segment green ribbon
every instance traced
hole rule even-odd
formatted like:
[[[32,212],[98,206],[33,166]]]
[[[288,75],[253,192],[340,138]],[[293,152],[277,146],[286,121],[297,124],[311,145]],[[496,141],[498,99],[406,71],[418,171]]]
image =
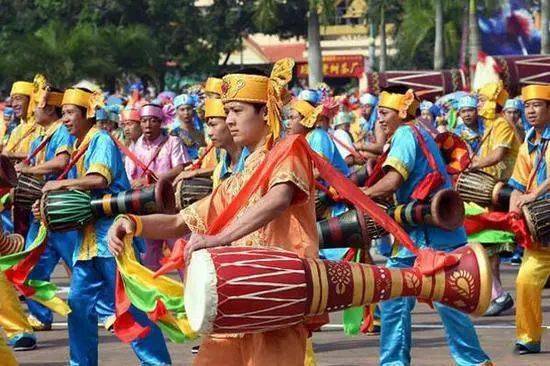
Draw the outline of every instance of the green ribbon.
[[[3,256],[0,256],[0,271],[4,272],[5,271],[15,266],[24,259],[34,250],[43,243],[46,238],[47,234],[47,229],[42,224],[39,229],[38,233],[35,239],[28,249],[20,252],[7,255]]]

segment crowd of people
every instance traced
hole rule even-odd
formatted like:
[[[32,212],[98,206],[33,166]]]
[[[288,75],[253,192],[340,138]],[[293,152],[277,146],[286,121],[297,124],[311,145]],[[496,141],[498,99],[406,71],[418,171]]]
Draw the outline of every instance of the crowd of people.
[[[104,94],[99,88],[76,86],[61,91],[40,74],[32,81],[16,81],[5,103],[0,131],[3,156],[13,163],[19,182],[37,183],[39,193],[80,190],[97,197],[146,188],[162,180],[177,187],[180,182],[204,177],[212,192],[174,214],[134,215],[132,211],[117,217],[100,217],[72,231],[48,231],[44,249],[27,279],[47,282],[61,259],[70,277],[68,332],[71,365],[98,365],[98,322],[111,331],[116,320],[115,301],[118,256],[124,251],[124,236],[131,234],[143,239],[133,241],[142,265],[156,272],[179,238],[186,237],[185,260],[196,250],[230,245],[276,247],[296,253],[299,257],[372,262],[369,253],[356,248],[320,249],[316,221],[339,216],[352,208],[323,178],[299,145],[302,140],[342,174],[359,186],[365,195],[378,202],[405,204],[414,200],[424,201],[439,191],[455,187],[458,175],[465,172],[483,172],[512,189],[506,211],[521,213],[521,207],[550,197],[550,85],[525,85],[518,96],[509,95],[502,82],[488,84],[478,90],[449,94],[434,101],[420,100],[411,88],[391,87],[377,95],[356,92],[337,95],[325,84],[291,93],[292,59],[278,61],[269,76],[256,68],[205,80],[204,84],[182,94],[163,92],[153,98],[145,96],[142,84],[132,84],[129,96]],[[490,260],[493,277],[491,302],[485,316],[497,316],[516,306],[516,354],[541,352],[542,318],[541,293],[550,275],[549,243],[536,242],[528,248],[521,248],[513,230],[489,228],[473,233],[460,226],[450,231],[430,224],[414,225],[401,224],[417,246],[449,252],[472,241],[483,243]],[[194,365],[315,365],[310,328],[306,322],[282,329],[249,334],[203,336]],[[411,315],[416,299],[403,296],[361,309],[346,309],[346,333],[368,332],[380,334],[380,364],[385,365],[407,365],[411,363]],[[5,366],[18,364],[10,351],[33,350],[37,345],[36,332],[51,330],[54,321],[50,304],[26,297],[27,314],[11,281],[0,272],[0,328],[7,334],[7,345],[0,339],[0,359]],[[470,317],[446,305],[433,303],[443,323],[452,357],[458,365],[491,365],[490,357],[483,351]],[[28,250],[41,238],[41,223],[46,219],[40,198],[21,208],[13,187],[7,187],[0,202],[3,232],[21,235]],[[161,329],[142,311],[132,306],[129,310],[140,325],[149,327],[150,332],[130,343],[142,365],[168,365],[172,363]],[[231,204],[277,144],[292,137],[296,139],[255,191],[237,206]],[[371,248],[387,258],[388,268],[413,267],[416,255],[393,239],[392,232],[371,242]],[[451,174],[439,137],[452,132],[467,155],[466,164]],[[521,264],[516,282],[516,300],[503,289],[500,278],[501,259]],[[465,201],[466,216],[473,220],[496,209]],[[211,228],[228,206],[237,214],[214,234]],[[328,204],[319,205],[319,195],[329,195]],[[0,247],[2,257],[14,253]],[[179,269],[180,280],[185,281],[184,267]]]

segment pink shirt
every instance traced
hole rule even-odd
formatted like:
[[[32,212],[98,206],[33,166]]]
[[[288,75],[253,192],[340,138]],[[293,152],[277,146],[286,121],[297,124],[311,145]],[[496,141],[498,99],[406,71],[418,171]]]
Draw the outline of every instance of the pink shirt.
[[[190,160],[186,149],[178,138],[174,136],[169,136],[161,135],[152,142],[146,141],[142,135],[130,148],[130,149],[144,165],[148,165],[150,170],[157,174],[161,174],[165,173],[179,165],[182,165]],[[143,175],[143,169],[139,168],[130,158],[125,158],[125,169],[130,180],[140,179]],[[151,161],[158,148],[167,138],[167,140],[162,146],[160,151],[152,163]]]

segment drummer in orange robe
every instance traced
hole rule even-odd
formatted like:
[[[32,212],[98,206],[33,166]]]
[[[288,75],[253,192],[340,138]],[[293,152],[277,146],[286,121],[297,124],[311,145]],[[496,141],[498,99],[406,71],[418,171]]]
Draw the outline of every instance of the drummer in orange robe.
[[[184,209],[177,215],[154,215],[121,219],[112,226],[110,236],[110,249],[116,255],[121,253],[123,246],[122,238],[130,233],[156,239],[181,237],[193,232],[184,251],[187,261],[194,250],[230,245],[279,247],[296,253],[302,257],[316,257],[318,252],[318,240],[314,209],[314,189],[312,163],[303,152],[291,150],[263,184],[240,209],[234,219],[219,234],[210,236],[204,234],[212,223],[229,204],[254,173],[256,169],[265,158],[280,132],[280,111],[286,91],[285,87],[292,77],[293,60],[283,59],[276,63],[270,77],[260,75],[256,72],[225,75],[222,98],[227,115],[227,124],[236,143],[247,148],[250,152],[242,170],[226,179],[207,197]],[[198,355],[194,361],[194,365],[304,365],[308,330],[303,323],[283,329],[254,334],[212,335],[204,337]]]

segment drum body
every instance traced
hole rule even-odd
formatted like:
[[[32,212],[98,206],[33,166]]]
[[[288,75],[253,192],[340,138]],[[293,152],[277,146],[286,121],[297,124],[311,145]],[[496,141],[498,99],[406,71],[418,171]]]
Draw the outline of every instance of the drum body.
[[[21,174],[18,180],[14,190],[14,205],[19,208],[27,210],[30,210],[35,202],[41,198],[42,194],[42,189],[45,183],[44,181],[31,175]]]
[[[132,189],[112,195],[108,194],[98,199],[92,199],[91,204],[92,210],[95,216],[106,217],[115,216],[119,214],[130,213],[138,215],[144,215],[156,213],[164,213],[169,214],[174,213],[175,209],[174,191],[170,182],[165,179],[160,179],[155,185],[139,189]]]
[[[456,189],[462,199],[466,202],[473,202],[483,207],[492,207],[498,210],[506,211],[509,206],[509,201],[512,190],[512,188],[504,183],[498,181],[491,175],[482,171],[467,171],[460,174],[456,183]]]
[[[213,188],[213,184],[211,179],[207,178],[196,177],[179,181],[176,186],[175,195],[175,204],[177,211],[181,210],[195,202],[207,196],[212,192]]]
[[[3,155],[0,155],[0,188],[11,188],[17,186],[17,175],[13,165],[9,158]]]
[[[369,245],[371,240],[379,238],[387,234],[383,228],[377,224],[368,216],[361,214],[356,210],[349,210],[338,216],[317,222],[317,229],[319,236],[319,247],[323,249],[352,247],[357,248],[364,248]]]
[[[330,205],[334,203],[327,192],[317,189],[315,195],[315,207],[316,219],[319,220],[323,220],[326,216],[328,208],[329,210]]]
[[[59,190],[57,191],[51,191],[47,192],[42,196],[40,204],[40,211],[42,220],[45,224],[48,230],[53,231],[67,231],[81,229],[88,223],[92,221],[93,217],[93,212],[90,204],[91,200],[90,195],[86,192],[75,190]]]
[[[550,197],[545,199],[541,199],[527,204],[522,207],[523,214],[527,223],[531,235],[535,242],[545,248],[550,248]]]
[[[25,247],[25,240],[22,235],[18,234],[5,234],[2,232],[0,232],[0,254],[1,256],[13,254],[23,251]]]
[[[303,322],[306,317],[344,309],[353,306],[361,306],[403,296],[414,296],[421,299],[440,302],[466,313],[480,315],[484,313],[490,302],[492,281],[488,258],[480,244],[470,244],[451,252],[446,266],[437,270],[431,275],[426,275],[416,267],[404,269],[396,269],[345,261],[333,261],[299,258],[296,254],[274,248],[222,247],[200,250],[193,253],[186,277],[184,304],[191,328],[198,333],[254,333],[289,327]],[[434,258],[423,258],[430,263]]]

